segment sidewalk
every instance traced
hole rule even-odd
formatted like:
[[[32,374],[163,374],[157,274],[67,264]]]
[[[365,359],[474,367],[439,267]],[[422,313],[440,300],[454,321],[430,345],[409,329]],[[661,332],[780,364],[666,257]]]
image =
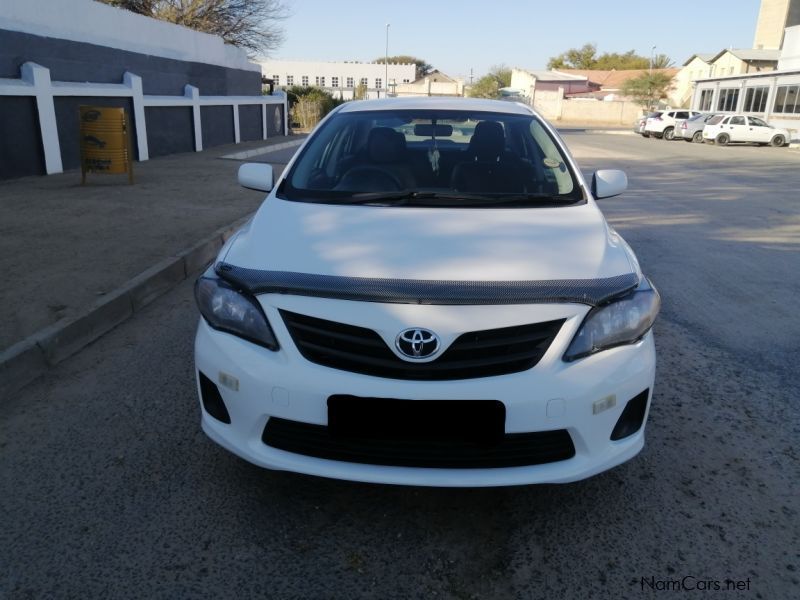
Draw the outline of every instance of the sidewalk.
[[[248,217],[259,205],[266,194],[239,187],[235,176],[241,162],[220,157],[277,145],[300,144],[300,139],[296,136],[221,146],[198,153],[172,155],[134,164],[135,185],[127,185],[126,176],[88,175],[87,186],[80,186],[80,172],[0,181],[0,262],[5,282],[0,291],[0,309],[4,315],[0,329],[0,395],[11,387],[12,364],[23,350],[25,367],[41,370],[42,354],[46,363],[55,364],[113,326],[180,281],[192,275],[213,258],[232,225]],[[100,314],[99,323],[87,322],[87,317]],[[276,163],[276,176],[285,164]],[[274,155],[281,160],[286,160],[284,153]],[[117,302],[121,293],[127,297]]]

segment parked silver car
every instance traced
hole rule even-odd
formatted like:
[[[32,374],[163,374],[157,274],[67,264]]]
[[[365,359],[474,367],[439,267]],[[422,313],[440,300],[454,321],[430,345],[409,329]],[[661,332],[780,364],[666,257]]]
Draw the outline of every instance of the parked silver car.
[[[706,123],[715,116],[714,112],[709,114],[701,114],[685,119],[676,122],[674,133],[674,139],[682,139],[687,142],[702,143],[703,139],[702,133]]]
[[[649,132],[645,131],[646,122],[648,118],[653,117],[660,116],[664,111],[650,111],[636,120],[634,124],[633,131],[646,137],[650,136]]]

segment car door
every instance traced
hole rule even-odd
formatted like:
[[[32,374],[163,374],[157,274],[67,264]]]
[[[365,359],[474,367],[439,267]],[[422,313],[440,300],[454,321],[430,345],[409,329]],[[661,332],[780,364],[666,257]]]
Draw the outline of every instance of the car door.
[[[766,122],[759,118],[755,117],[747,117],[748,123],[748,132],[752,138],[750,141],[761,143],[770,143],[773,134],[773,130]]]
[[[727,124],[723,126],[722,130],[729,135],[730,141],[743,142],[751,141],[748,129],[745,118],[744,116],[731,116]]]

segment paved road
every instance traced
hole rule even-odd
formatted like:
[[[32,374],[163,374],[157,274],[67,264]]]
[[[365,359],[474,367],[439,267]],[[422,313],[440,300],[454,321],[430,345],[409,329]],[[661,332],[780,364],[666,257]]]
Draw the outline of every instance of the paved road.
[[[623,166],[630,172],[631,192],[602,202],[610,220],[630,242],[663,293],[665,309],[656,327],[659,368],[646,450],[633,461],[587,481],[569,485],[477,490],[443,490],[355,484],[259,470],[218,448],[199,431],[191,359],[195,314],[189,283],[183,285],[4,405],[0,418],[0,549],[0,598],[146,597],[397,598],[594,598],[665,597],[670,593],[642,590],[642,577],[662,582],[692,576],[691,581],[737,579],[750,588],[732,596],[776,599],[797,597],[800,585],[798,541],[797,360],[800,321],[794,313],[800,267],[800,155],[773,149],[701,147],[632,137],[576,135],[564,136],[586,168]]]

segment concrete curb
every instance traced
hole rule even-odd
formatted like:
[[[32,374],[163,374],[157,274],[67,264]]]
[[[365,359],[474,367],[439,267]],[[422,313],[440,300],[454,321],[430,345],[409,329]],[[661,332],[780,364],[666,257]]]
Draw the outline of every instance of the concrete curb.
[[[631,130],[626,130],[604,129],[587,129],[585,133],[592,134],[620,135],[638,135]]]
[[[133,278],[111,293],[104,296],[76,315],[65,318],[31,335],[0,353],[0,400],[6,399],[62,361],[76,353],[138,312],[143,308],[190,277],[200,272],[215,258],[225,241],[249,219],[250,215],[220,229],[192,247],[167,258]]]
[[[234,160],[242,160],[263,154],[299,146],[305,141],[305,136],[303,139],[263,146],[253,149],[225,155],[224,155],[219,158]]]

